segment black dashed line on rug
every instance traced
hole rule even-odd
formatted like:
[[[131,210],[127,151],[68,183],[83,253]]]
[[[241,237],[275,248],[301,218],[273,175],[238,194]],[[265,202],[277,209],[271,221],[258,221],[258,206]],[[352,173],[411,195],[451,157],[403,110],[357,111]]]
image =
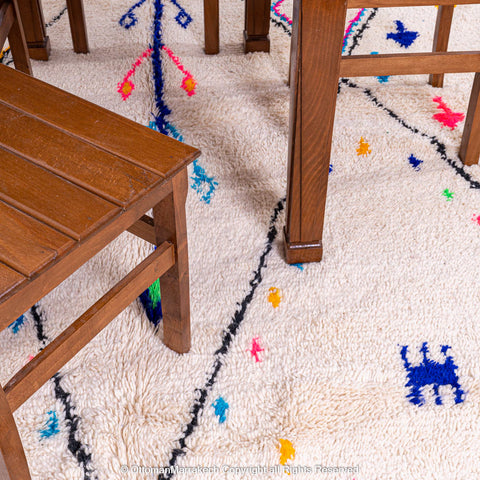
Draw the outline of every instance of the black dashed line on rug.
[[[79,416],[72,413],[75,409],[70,400],[71,394],[67,392],[60,386],[61,375],[58,371],[51,379],[55,386],[54,390],[56,399],[60,401],[64,407],[65,411],[65,422],[68,429],[68,449],[76,459],[79,465],[83,469],[84,475],[84,480],[97,480],[97,476],[93,474],[94,470],[91,466],[91,454],[86,453],[86,446],[76,439],[76,433],[81,419]],[[48,343],[48,338],[44,332],[45,316],[40,306],[36,304],[30,309],[34,322],[37,338],[41,344],[40,351],[44,349]]]
[[[281,22],[277,20],[274,18],[270,18],[271,23],[275,25],[274,26],[281,28],[284,32],[285,33],[290,37],[292,36],[292,33],[290,29],[285,25]]]
[[[352,43],[346,55],[351,55],[354,49],[358,46],[360,41],[363,37],[364,32],[370,27],[370,22],[374,19],[378,12],[378,8],[374,8],[361,26],[361,27],[357,29],[355,33],[352,37]]]
[[[67,6],[65,5],[63,9],[54,17],[53,17],[51,21],[45,24],[45,27],[49,28],[59,21],[64,14],[65,14],[67,10]]]
[[[48,338],[44,333],[44,318],[43,313],[40,308],[38,304],[33,305],[30,310],[32,315],[36,332],[37,339],[41,344],[40,350],[43,350],[47,344]]]
[[[270,220],[270,224],[265,247],[260,257],[257,269],[253,273],[253,278],[249,283],[250,289],[242,302],[237,304],[238,308],[234,314],[229,325],[223,332],[222,343],[220,347],[214,354],[215,359],[213,365],[211,373],[203,388],[194,390],[199,395],[191,410],[191,420],[186,426],[183,432],[183,436],[178,440],[179,448],[174,448],[171,453],[169,464],[170,465],[163,470],[170,473],[163,474],[159,474],[158,480],[167,480],[174,476],[174,470],[178,457],[186,455],[187,446],[186,441],[193,433],[198,424],[198,420],[204,409],[208,395],[216,381],[217,376],[223,365],[222,361],[228,352],[234,337],[237,333],[239,328],[245,317],[246,310],[252,301],[256,290],[263,280],[262,273],[263,269],[267,266],[266,260],[273,247],[273,243],[278,234],[276,223],[280,212],[284,209],[285,199],[278,201]]]
[[[77,439],[77,435],[78,429],[81,419],[78,415],[74,413],[75,409],[71,402],[71,394],[63,389],[60,383],[63,377],[58,371],[52,378],[55,386],[54,391],[56,399],[60,401],[64,407],[65,413],[65,421],[68,431],[68,449],[76,459],[79,465],[83,468],[84,480],[99,480],[91,465],[92,459],[92,454],[87,452],[87,447],[78,440]]]
[[[417,128],[410,125],[391,109],[387,107],[374,95],[370,89],[359,86],[347,78],[342,78],[341,82],[351,88],[362,90],[366,97],[378,108],[383,111],[400,124],[400,125],[413,133],[429,140],[440,156],[456,173],[470,184],[470,188],[475,189],[480,189],[480,183],[472,178],[471,175],[466,172],[463,166],[459,166],[455,160],[449,158],[446,152],[446,145],[441,142],[438,138],[421,131]]]

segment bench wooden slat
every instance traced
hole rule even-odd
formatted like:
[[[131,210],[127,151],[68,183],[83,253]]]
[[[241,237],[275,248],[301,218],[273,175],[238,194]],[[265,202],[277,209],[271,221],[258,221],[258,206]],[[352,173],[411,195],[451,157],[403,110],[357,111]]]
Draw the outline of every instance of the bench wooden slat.
[[[0,201],[0,261],[16,270],[27,277],[31,276],[42,267],[75,244],[75,241],[46,225]],[[4,293],[0,290],[0,296]]]
[[[0,111],[0,144],[41,166],[125,208],[141,194],[164,177],[160,176],[82,141],[44,122],[6,106],[1,106]],[[35,137],[36,141],[32,143],[30,135]],[[29,135],[24,134],[29,131]]]
[[[24,111],[92,143],[149,170],[163,176],[168,176],[179,171],[201,154],[197,149],[181,143],[139,124],[27,75],[16,72],[11,68],[0,65],[0,102]]]
[[[15,271],[10,268],[4,264],[0,262],[0,298],[14,288],[27,280],[26,277]]]
[[[0,170],[1,174],[0,189],[0,199],[8,203],[77,240],[81,239],[121,211],[119,207],[65,180],[42,168],[5,150],[0,149]]]

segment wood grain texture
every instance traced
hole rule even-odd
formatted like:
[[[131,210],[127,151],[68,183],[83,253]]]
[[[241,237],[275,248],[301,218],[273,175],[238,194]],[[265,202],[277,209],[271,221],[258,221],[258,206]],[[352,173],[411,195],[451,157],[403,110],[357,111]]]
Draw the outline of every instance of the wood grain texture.
[[[270,0],[245,0],[245,17],[244,40],[244,49],[245,53],[254,52],[270,52],[270,47],[269,29],[270,25],[270,8],[271,4]]]
[[[77,243],[62,256],[62,262],[57,259],[32,277],[29,281],[12,288],[9,292],[4,295],[0,304],[0,331],[6,327],[70,275],[128,228],[161,199],[172,190],[167,182],[156,186],[121,215],[113,218],[103,225],[92,235]]]
[[[28,48],[30,58],[37,60],[48,60],[50,53],[50,40],[46,33],[45,21],[40,0],[20,0],[18,3],[19,12]]]
[[[82,139],[162,176],[175,174],[199,156],[200,152],[196,149],[152,130],[139,124],[29,76],[20,74],[5,66],[0,65],[0,81],[2,88],[0,95],[0,102],[22,110]],[[41,91],[42,95],[37,94]]]
[[[0,201],[0,261],[24,275],[29,277],[58,256],[73,246],[75,242],[70,238],[12,207]],[[0,297],[4,293],[0,290]]]
[[[480,153],[480,74],[478,71],[475,75],[466,118],[464,128],[459,154],[462,161],[467,165],[478,164]]]
[[[129,232],[156,246],[156,238],[155,234],[154,221],[152,217],[144,215],[128,229]]]
[[[77,240],[84,238],[91,232],[119,213],[121,209],[117,206],[85,190],[78,187],[22,158],[3,150],[0,159],[0,199],[10,204],[69,236]]]
[[[14,14],[14,21],[9,31],[8,37],[14,63],[16,69],[30,75],[32,74],[32,70],[30,60],[28,49],[24,32],[23,25],[20,18],[17,0],[10,0]]]
[[[12,2],[9,0],[2,0],[0,3],[0,45],[4,45],[11,28],[15,20],[15,16]]]
[[[204,27],[205,49],[205,54],[217,54],[219,51],[219,0],[204,0]]]
[[[340,65],[340,77],[346,77],[376,76],[393,75],[411,75],[435,73],[459,73],[480,71],[480,51],[476,52],[443,52],[400,54],[356,55],[342,58]]]
[[[175,265],[160,278],[160,285],[162,297],[162,301],[164,344],[178,353],[185,353],[189,351],[191,345],[190,330],[190,303],[187,229],[185,208],[185,204],[188,188],[188,178],[186,169],[175,176],[172,180],[172,192],[153,208],[153,214],[157,245],[167,241],[175,245]]]
[[[136,165],[120,158],[60,130],[30,115],[4,105],[0,110],[0,145],[76,184],[124,208],[157,182],[164,178]],[[32,135],[37,139],[32,141]]]
[[[22,404],[99,333],[120,313],[160,276],[174,264],[175,258],[173,245],[165,242],[130,272],[116,285],[82,315],[51,342],[15,375],[4,387],[5,392],[10,409],[14,411]]]
[[[89,52],[87,33],[83,2],[82,0],[67,0],[67,8],[74,51],[77,53],[83,53],[85,54]]]
[[[446,52],[448,49],[448,45],[452,21],[455,7],[451,5],[447,6],[439,6],[438,9],[433,44],[433,52]],[[431,74],[429,77],[429,83],[433,86],[438,88],[443,87],[444,79],[444,74]]]
[[[344,0],[327,0],[319,2],[315,0],[296,0],[299,13],[294,21],[294,29],[298,38],[297,58],[296,62],[298,71],[292,93],[290,109],[297,116],[291,123],[294,129],[290,138],[289,153],[289,168],[287,218],[285,233],[286,262],[295,263],[300,259],[307,261],[320,261],[322,253],[321,241],[322,237],[332,137],[341,54],[346,12],[346,4]]]
[[[30,480],[31,478],[27,462],[18,431],[9,405],[3,389],[0,387],[0,480]]]
[[[16,287],[21,285],[22,283],[26,282],[27,278],[23,275],[4,264],[0,262],[0,302],[4,296]],[[0,330],[2,330],[24,312],[22,312],[16,317],[5,314],[5,320],[2,326],[2,322],[0,322]]]

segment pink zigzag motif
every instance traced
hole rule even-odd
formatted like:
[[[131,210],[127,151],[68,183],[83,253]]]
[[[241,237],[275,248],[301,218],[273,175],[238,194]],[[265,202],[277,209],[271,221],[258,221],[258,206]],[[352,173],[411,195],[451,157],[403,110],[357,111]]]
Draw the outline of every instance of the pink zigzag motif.
[[[283,14],[280,13],[279,9],[284,0],[278,0],[272,5],[271,9],[274,13],[274,14],[280,18],[280,20],[284,20],[285,21],[291,26],[293,22],[287,15]]]
[[[452,131],[457,127],[459,122],[463,121],[465,117],[465,114],[458,112],[453,112],[443,101],[442,97],[437,96],[433,98],[433,102],[438,103],[438,107],[436,108],[443,110],[443,113],[439,113],[435,114],[432,118],[440,122],[445,126],[450,127]]]

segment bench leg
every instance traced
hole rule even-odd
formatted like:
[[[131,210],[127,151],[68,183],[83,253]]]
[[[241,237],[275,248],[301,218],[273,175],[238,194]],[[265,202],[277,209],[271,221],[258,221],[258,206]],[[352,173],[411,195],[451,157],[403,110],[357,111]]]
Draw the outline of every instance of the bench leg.
[[[295,263],[320,261],[322,257],[322,239],[332,138],[340,65],[342,43],[346,14],[346,2],[342,0],[295,0],[294,5],[293,44],[292,81],[291,92],[288,185],[286,214],[285,245],[286,262]]]
[[[464,129],[459,155],[464,164],[469,165],[478,164],[480,153],[480,73],[476,72],[475,76],[466,119]]]
[[[219,51],[219,0],[204,0],[204,26],[205,48],[205,54],[217,54]]]
[[[446,6],[438,6],[438,11],[437,15],[433,46],[433,52],[446,52],[448,48],[449,37],[450,33],[454,9],[454,5],[450,5]],[[444,74],[431,74],[429,77],[429,83],[434,87],[443,87],[444,79]]]
[[[39,0],[22,0],[18,3],[20,16],[23,26],[29,52],[30,58],[37,60],[48,60],[50,52],[50,43],[49,38],[46,34],[46,30],[42,7]]]
[[[20,438],[12,412],[6,398],[3,388],[0,387],[0,479],[5,480],[31,480],[28,466]]]
[[[245,53],[254,52],[269,52],[270,50],[269,28],[270,24],[270,0],[245,0],[245,19],[244,42],[244,49]]]
[[[188,189],[188,181],[187,170],[184,169],[172,179],[172,192],[153,209],[156,241],[158,246],[165,241],[171,242],[175,247],[175,265],[164,274],[160,279],[163,318],[164,344],[178,353],[185,353],[189,351],[191,343],[190,334],[190,308],[188,250],[185,205]]]
[[[73,48],[76,53],[88,53],[89,51],[87,38],[85,17],[83,5],[83,0],[67,0],[67,9],[69,17],[70,27],[72,38]]]
[[[8,34],[8,37],[14,63],[16,69],[32,76],[32,70],[22,23],[21,24],[17,2],[18,1],[13,0],[12,4],[14,11],[14,21]]]

